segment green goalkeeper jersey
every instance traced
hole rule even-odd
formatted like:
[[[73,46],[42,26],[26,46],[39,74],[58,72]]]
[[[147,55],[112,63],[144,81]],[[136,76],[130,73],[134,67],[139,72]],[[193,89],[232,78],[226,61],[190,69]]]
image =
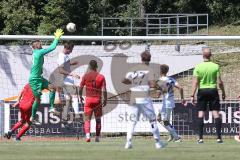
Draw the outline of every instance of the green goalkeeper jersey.
[[[33,63],[31,69],[30,76],[29,80],[30,80],[42,77],[43,70],[44,56],[45,55],[54,50],[56,47],[58,43],[59,39],[55,38],[51,45],[50,44],[49,48],[45,49],[34,49],[33,52]]]

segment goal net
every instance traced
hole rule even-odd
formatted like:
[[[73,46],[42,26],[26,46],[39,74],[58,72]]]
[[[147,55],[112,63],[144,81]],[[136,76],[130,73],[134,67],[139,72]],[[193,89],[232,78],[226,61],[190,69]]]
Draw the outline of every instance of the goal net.
[[[58,67],[58,55],[63,49],[63,45],[64,41],[72,41],[75,45],[73,51],[70,55],[71,60],[80,62],[71,68],[74,73],[76,73],[82,77],[86,71],[89,61],[93,59],[98,62],[98,71],[104,75],[106,79],[108,95],[108,105],[103,109],[102,124],[102,135],[112,137],[125,135],[127,124],[131,119],[131,115],[129,115],[127,109],[130,96],[129,91],[129,87],[121,83],[122,78],[124,78],[131,68],[141,63],[141,59],[140,54],[147,49],[151,52],[152,58],[150,65],[156,74],[157,79],[159,76],[159,68],[160,64],[168,64],[170,69],[168,75],[174,77],[184,89],[184,97],[189,100],[191,90],[192,74],[194,66],[203,61],[202,56],[202,49],[205,47],[211,47],[213,54],[213,61],[217,63],[221,66],[221,72],[223,81],[225,85],[227,98],[225,101],[221,101],[221,113],[223,121],[222,133],[227,136],[231,136],[236,135],[239,131],[240,116],[237,99],[240,89],[239,79],[240,45],[240,37],[200,36],[176,36],[128,37],[64,36],[56,49],[52,52],[45,56],[43,76],[54,84],[58,79],[59,72]],[[41,40],[44,48],[48,47],[54,37],[48,36],[1,36],[0,55],[0,128],[1,138],[20,118],[19,108],[10,106],[16,101],[17,97],[24,86],[28,81],[32,60],[32,54],[31,41],[37,38]],[[61,122],[61,115],[54,115],[48,112],[48,91],[43,91],[41,99],[41,105],[37,113],[41,124],[33,126],[26,134],[25,138],[33,139],[38,138],[56,140],[66,138],[78,138],[84,136],[83,124],[84,116],[76,117],[72,109],[69,110],[68,121],[69,127],[63,128]],[[175,91],[176,106],[172,115],[172,122],[177,131],[181,136],[189,138],[197,134],[196,119],[196,108],[189,103],[187,107],[181,106],[179,91]],[[151,129],[147,118],[141,115],[135,130],[136,134],[143,135],[149,135]],[[205,119],[205,134],[210,136],[215,134],[216,130],[214,126],[213,118],[210,113]],[[153,100],[156,114],[161,110],[162,101],[161,97]],[[159,123],[159,128],[162,135],[167,134],[167,130]],[[93,118],[91,124],[91,131],[95,133],[95,119]],[[75,86],[79,86],[81,79],[74,79]],[[62,109],[62,105],[58,104],[56,99],[56,107],[60,112]],[[80,104],[80,110],[83,111],[83,107]]]

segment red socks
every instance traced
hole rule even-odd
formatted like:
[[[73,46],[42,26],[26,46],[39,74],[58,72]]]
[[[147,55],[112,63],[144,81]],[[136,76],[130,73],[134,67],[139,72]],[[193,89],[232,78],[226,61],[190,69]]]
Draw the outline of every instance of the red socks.
[[[96,122],[96,136],[100,136],[101,128],[101,119],[97,119]],[[84,126],[85,134],[90,133],[90,120],[86,120],[84,123]]]
[[[84,126],[85,134],[90,133],[90,120],[86,120],[84,123]]]
[[[15,131],[23,125],[22,121],[18,121],[13,127],[11,130],[13,133]]]
[[[19,138],[31,127],[28,125],[24,125],[18,133],[16,137]]]

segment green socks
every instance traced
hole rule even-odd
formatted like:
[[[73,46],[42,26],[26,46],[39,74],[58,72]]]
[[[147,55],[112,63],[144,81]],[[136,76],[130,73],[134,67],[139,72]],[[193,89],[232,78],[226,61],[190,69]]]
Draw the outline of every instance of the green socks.
[[[50,91],[49,95],[50,109],[54,108],[55,95],[55,91]]]
[[[39,104],[38,104],[37,100],[35,100],[32,106],[32,118],[35,119],[36,117],[36,113],[38,109]]]

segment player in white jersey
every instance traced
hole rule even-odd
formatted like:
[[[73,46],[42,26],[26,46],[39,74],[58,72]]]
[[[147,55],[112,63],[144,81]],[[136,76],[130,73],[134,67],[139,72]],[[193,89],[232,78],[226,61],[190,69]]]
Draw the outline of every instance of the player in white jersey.
[[[131,117],[130,121],[128,121],[127,132],[127,141],[125,146],[126,150],[132,148],[132,139],[134,131],[134,129],[141,113],[145,115],[148,118],[151,125],[153,136],[156,141],[155,145],[157,149],[166,147],[166,143],[163,143],[160,139],[159,130],[157,126],[156,116],[153,107],[151,98],[149,95],[150,87],[155,87],[156,84],[154,80],[154,75],[153,71],[149,68],[149,63],[151,59],[151,54],[147,51],[146,51],[141,54],[142,64],[135,67],[131,69],[131,72],[127,73],[126,77],[122,80],[122,83],[129,85],[131,85],[131,89],[130,87],[131,93],[130,104],[127,110]]]
[[[174,128],[170,123],[170,120],[172,112],[175,106],[174,95],[174,88],[176,88],[179,90],[182,104],[184,104],[186,103],[184,99],[183,89],[174,78],[167,76],[167,74],[169,70],[169,66],[165,64],[162,64],[160,67],[160,78],[158,82],[166,85],[166,88],[164,93],[163,96],[162,108],[159,114],[158,119],[159,122],[162,122],[165,127],[169,132],[170,133],[170,137],[168,141],[172,141],[173,140],[176,142],[181,142],[181,138],[176,132]]]
[[[66,104],[63,109],[62,115],[62,119],[63,125],[65,124],[66,126],[67,122],[68,112],[71,106],[72,107],[73,107],[74,112],[77,116],[79,113],[79,106],[77,94],[77,88],[74,84],[74,78],[80,79],[80,76],[76,74],[71,72],[71,65],[76,65],[79,63],[70,61],[70,59],[69,55],[72,51],[74,46],[72,43],[67,42],[64,44],[64,48],[63,51],[59,53],[58,60],[59,69],[59,73],[63,75],[63,84],[61,84],[62,89],[66,100]]]

